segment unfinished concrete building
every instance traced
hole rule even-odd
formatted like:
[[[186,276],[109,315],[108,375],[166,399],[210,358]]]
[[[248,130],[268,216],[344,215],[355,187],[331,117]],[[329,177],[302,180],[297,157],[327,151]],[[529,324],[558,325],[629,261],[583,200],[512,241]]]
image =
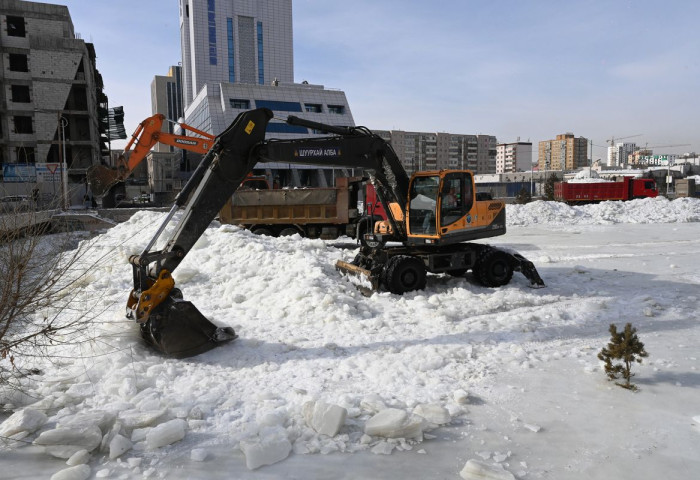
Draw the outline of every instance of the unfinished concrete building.
[[[16,0],[3,0],[0,4],[0,150],[0,161],[3,165],[2,180],[5,194],[17,194],[27,190],[40,193],[44,200],[56,191],[56,181],[63,181],[68,185],[67,204],[82,204],[85,193],[85,175],[88,167],[100,162],[101,148],[98,118],[98,102],[107,102],[102,90],[102,80],[96,69],[94,47],[76,36],[68,8],[64,6]],[[61,173],[61,163],[67,164],[67,175]]]

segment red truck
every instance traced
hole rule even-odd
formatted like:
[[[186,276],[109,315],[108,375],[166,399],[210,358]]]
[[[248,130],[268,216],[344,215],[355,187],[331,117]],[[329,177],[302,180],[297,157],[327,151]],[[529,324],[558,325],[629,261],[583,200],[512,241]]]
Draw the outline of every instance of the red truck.
[[[585,203],[595,203],[605,201],[623,200],[624,201],[638,198],[655,197],[659,194],[654,179],[635,179],[631,177],[624,177],[621,181],[611,182],[587,183],[575,183],[559,182],[554,184],[554,199],[560,201],[564,201],[570,204]]]

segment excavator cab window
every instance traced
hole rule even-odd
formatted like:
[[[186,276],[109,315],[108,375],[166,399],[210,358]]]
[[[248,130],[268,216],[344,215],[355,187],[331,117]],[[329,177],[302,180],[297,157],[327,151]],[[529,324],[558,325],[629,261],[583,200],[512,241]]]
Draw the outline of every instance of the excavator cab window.
[[[440,176],[420,176],[414,178],[411,186],[409,212],[409,230],[411,234],[418,235],[424,234],[433,235],[436,233],[436,208],[440,182]]]
[[[440,222],[442,227],[449,225],[462,218],[471,210],[473,204],[472,183],[472,179],[470,174],[466,172],[455,172],[446,174],[443,179],[441,191]]]

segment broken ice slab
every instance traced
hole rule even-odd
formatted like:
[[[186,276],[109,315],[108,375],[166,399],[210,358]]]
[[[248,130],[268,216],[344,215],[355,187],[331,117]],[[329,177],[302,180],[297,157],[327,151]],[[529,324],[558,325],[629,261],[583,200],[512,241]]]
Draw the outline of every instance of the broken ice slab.
[[[306,423],[318,433],[323,435],[327,435],[331,437],[335,436],[343,425],[347,416],[347,410],[339,406],[319,401],[311,401],[305,403],[303,407],[303,413]]]
[[[515,480],[515,477],[509,472],[499,465],[494,465],[488,464],[482,461],[471,459],[465,465],[459,475],[465,480]]]
[[[71,467],[59,471],[50,477],[50,480],[86,480],[91,475],[91,470],[89,466],[84,464]]]
[[[400,409],[390,408],[380,411],[366,422],[364,431],[368,435],[389,438],[416,438],[422,436],[423,426],[423,418]]]
[[[85,427],[75,428],[61,427],[41,433],[34,442],[35,445],[44,446],[47,453],[59,458],[63,458],[68,459],[77,452],[84,449],[90,452],[99,446],[102,439],[102,433],[100,429],[97,425],[90,425]]]
[[[47,422],[48,418],[43,412],[28,408],[15,412],[0,425],[0,436],[5,437],[10,437],[20,432],[33,433]]]
[[[187,422],[181,419],[174,419],[156,426],[147,433],[146,437],[146,441],[148,448],[153,449],[162,447],[176,442],[182,440],[185,436],[185,431],[187,426]]]
[[[244,440],[240,442],[240,450],[245,454],[247,468],[253,470],[265,465],[271,465],[287,458],[293,448],[287,437],[277,435],[253,440]]]
[[[451,416],[447,409],[439,405],[431,404],[419,404],[414,408],[413,413],[422,417],[430,424],[434,426],[437,425],[443,425],[451,422]]]

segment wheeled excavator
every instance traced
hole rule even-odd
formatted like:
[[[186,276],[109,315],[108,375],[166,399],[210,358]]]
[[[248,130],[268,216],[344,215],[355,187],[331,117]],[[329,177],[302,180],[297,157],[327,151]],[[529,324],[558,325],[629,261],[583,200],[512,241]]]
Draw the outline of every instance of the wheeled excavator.
[[[165,354],[180,357],[196,355],[235,338],[237,334],[229,327],[219,328],[203,316],[192,303],[183,299],[182,293],[174,284],[172,273],[257,163],[269,162],[362,168],[369,177],[381,202],[387,206],[387,220],[378,220],[365,236],[365,244],[352,262],[337,261],[336,268],[351,277],[360,279],[360,288],[366,292],[383,289],[398,295],[426,287],[426,272],[462,275],[471,270],[476,281],[488,287],[497,287],[509,283],[515,270],[521,272],[533,287],[543,287],[544,283],[533,264],[521,255],[471,241],[505,234],[505,203],[494,200],[479,201],[476,197],[473,174],[466,170],[420,171],[409,178],[400,161],[389,144],[366,128],[331,126],[291,116],[286,119],[288,124],[311,128],[331,135],[322,137],[291,139],[265,139],[266,126],[273,117],[271,110],[263,108],[244,112],[219,136],[175,201],[169,213],[143,252],[130,258],[133,269],[133,287],[127,303],[127,316],[140,324],[141,334],[148,344]],[[162,249],[152,249],[179,209],[184,209],[175,228]]]

